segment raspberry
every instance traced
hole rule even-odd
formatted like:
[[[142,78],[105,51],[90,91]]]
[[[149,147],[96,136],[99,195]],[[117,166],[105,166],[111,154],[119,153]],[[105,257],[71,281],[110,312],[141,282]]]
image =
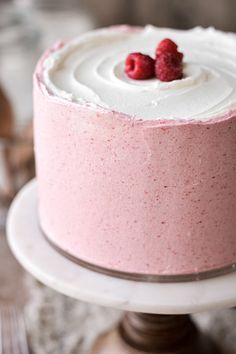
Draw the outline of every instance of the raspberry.
[[[176,59],[177,57],[180,63],[183,59],[183,53],[182,53],[178,51],[178,47],[175,42],[168,38],[165,39],[161,41],[156,49],[156,58],[157,58],[161,55],[165,53],[170,53],[176,56]]]
[[[171,40],[172,39],[167,38],[161,41],[156,49],[156,53],[157,55],[162,53],[165,52],[172,52],[170,53],[176,52],[178,47],[177,47],[176,43]]]
[[[156,60],[155,67],[155,73],[157,78],[161,81],[167,82],[181,79],[183,76],[183,68],[182,64],[179,60],[178,56],[175,54],[168,52],[164,52],[166,53],[160,54]]]
[[[125,63],[125,71],[128,77],[132,79],[139,80],[143,80],[148,79],[155,76],[155,61],[150,56],[142,54],[143,53],[132,53],[127,56]]]

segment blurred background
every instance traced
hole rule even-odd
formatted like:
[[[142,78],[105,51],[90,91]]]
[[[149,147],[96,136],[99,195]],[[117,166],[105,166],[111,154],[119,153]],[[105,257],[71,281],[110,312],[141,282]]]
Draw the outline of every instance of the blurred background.
[[[149,23],[159,26],[179,28],[184,29],[199,25],[206,26],[214,26],[220,29],[230,31],[236,31],[236,25],[235,20],[236,2],[233,0],[190,0],[185,1],[177,0],[84,0],[80,2],[95,18],[97,26],[111,25],[115,23],[127,23],[139,25],[143,25]]]
[[[32,352],[46,354],[71,353],[72,339],[67,339],[66,332],[73,333],[78,341],[77,319],[79,315],[85,319],[102,317],[100,310],[84,307],[40,285],[27,276],[11,254],[6,241],[5,224],[8,208],[14,196],[20,188],[24,184],[34,176],[33,140],[32,133],[32,74],[37,60],[43,51],[58,39],[66,39],[98,27],[124,23],[135,25],[153,24],[158,26],[185,29],[200,25],[207,27],[214,26],[219,29],[229,31],[236,31],[236,0],[230,0],[91,0],[0,0],[0,306],[26,304],[26,312],[29,323]],[[215,332],[217,336],[221,330],[228,334],[231,353],[236,353],[236,348],[232,350],[232,342],[236,342],[236,335],[227,330],[227,326],[236,328],[236,317],[223,312],[216,322],[214,316],[203,321],[208,328],[214,323],[221,323],[222,317],[228,326],[219,324]],[[60,323],[64,323],[66,317],[71,328],[60,327]],[[93,327],[92,321],[87,326]],[[83,336],[82,328],[79,335]],[[60,350],[63,343],[64,351]],[[84,353],[82,346],[80,354]],[[78,345],[75,340],[74,346]],[[73,310],[77,307],[77,312]]]

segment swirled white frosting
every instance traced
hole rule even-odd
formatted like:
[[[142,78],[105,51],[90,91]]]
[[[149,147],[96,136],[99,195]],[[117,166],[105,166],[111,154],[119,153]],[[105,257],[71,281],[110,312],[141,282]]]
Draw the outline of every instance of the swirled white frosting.
[[[141,29],[120,26],[97,30],[86,34],[68,43],[50,54],[44,62],[43,67],[43,79],[47,87],[52,94],[70,101],[95,105],[131,115],[144,120],[153,119],[166,119],[205,120],[225,113],[236,106],[236,35],[217,31],[212,28],[204,29],[200,28],[184,31],[157,28],[152,26],[147,26]],[[184,53],[184,79],[167,83],[154,79],[140,81],[129,79],[124,72],[124,64],[127,54],[131,52],[142,52],[154,56],[156,46],[163,38],[172,38],[179,46],[179,50]]]

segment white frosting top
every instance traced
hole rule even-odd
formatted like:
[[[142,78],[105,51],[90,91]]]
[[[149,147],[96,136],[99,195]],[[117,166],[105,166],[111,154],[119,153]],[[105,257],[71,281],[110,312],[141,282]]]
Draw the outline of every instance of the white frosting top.
[[[51,53],[43,63],[43,79],[50,92],[59,97],[82,104],[91,104],[128,114],[144,120],[153,119],[164,119],[205,120],[225,113],[231,108],[236,108],[236,35],[217,31],[212,28],[204,29],[200,28],[184,31],[157,28],[152,26],[147,26],[142,29],[134,29],[124,26],[93,31],[77,38]],[[127,55],[131,52],[140,52],[148,54],[154,57],[155,49],[159,42],[165,38],[170,38],[178,44],[180,51],[184,53],[184,79],[168,82],[160,82],[157,78],[146,80],[133,80],[128,78],[124,71],[124,63]]]

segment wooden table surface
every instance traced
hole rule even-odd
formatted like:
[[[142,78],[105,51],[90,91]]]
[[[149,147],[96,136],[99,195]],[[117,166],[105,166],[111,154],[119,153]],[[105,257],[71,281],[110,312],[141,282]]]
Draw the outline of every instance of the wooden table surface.
[[[10,304],[14,304],[21,305],[25,303],[26,297],[26,292],[24,288],[23,279],[24,270],[22,268],[16,260],[12,254],[8,246],[4,230],[0,230],[0,307]]]

